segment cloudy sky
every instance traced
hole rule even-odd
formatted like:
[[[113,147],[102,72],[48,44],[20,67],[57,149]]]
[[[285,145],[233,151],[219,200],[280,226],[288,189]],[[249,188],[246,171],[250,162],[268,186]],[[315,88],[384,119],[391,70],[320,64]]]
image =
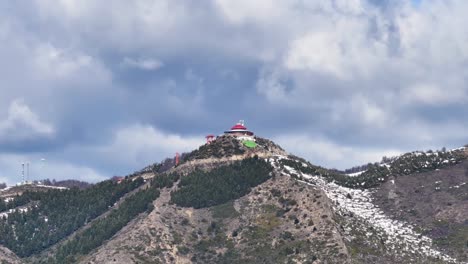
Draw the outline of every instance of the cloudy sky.
[[[14,183],[20,180],[20,163],[26,161],[31,162],[31,178],[80,179],[94,182],[115,175],[124,175],[179,152],[188,151],[202,144],[206,133],[218,134],[241,118],[258,135],[272,139],[291,152],[302,156],[316,164],[343,169],[406,151],[456,147],[468,144],[468,20],[468,0],[283,0],[213,0],[207,1],[171,0],[107,1],[83,0],[0,1],[0,182]]]

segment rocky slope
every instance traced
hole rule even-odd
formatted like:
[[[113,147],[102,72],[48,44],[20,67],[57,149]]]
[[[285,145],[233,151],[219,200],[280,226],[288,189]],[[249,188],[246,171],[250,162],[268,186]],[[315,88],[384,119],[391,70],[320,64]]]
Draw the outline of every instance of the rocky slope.
[[[383,211],[375,204],[373,194],[377,189],[368,190],[364,189],[354,189],[341,186],[333,182],[329,182],[321,176],[306,173],[307,169],[307,164],[302,164],[299,169],[295,169],[287,165],[283,165],[283,172],[305,183],[320,187],[333,202],[335,211],[339,217],[340,221],[344,236],[351,253],[351,258],[353,263],[373,263],[377,262],[386,263],[436,263],[441,262],[454,263],[458,261],[448,255],[441,252],[433,245],[433,241],[416,230],[416,226],[404,221],[395,220],[393,215],[387,214]],[[286,159],[280,158],[280,164]]]
[[[155,207],[160,209],[153,213],[158,218],[145,223],[133,223],[138,228],[130,228],[128,233],[119,234],[116,239],[105,245],[84,261],[97,263],[112,260],[117,262],[127,256],[126,262],[145,261],[149,263],[156,258],[162,263],[170,262],[183,263],[219,263],[223,262],[280,263],[291,261],[302,263],[309,261],[319,263],[453,263],[465,261],[466,244],[458,247],[443,247],[416,221],[402,217],[405,213],[398,209],[393,210],[382,206],[382,201],[389,202],[396,197],[387,191],[391,185],[394,193],[406,193],[399,203],[415,201],[411,194],[417,189],[407,182],[412,180],[427,181],[424,173],[409,173],[405,175],[389,174],[387,179],[377,188],[367,189],[354,189],[341,186],[320,175],[307,174],[283,164],[280,160],[292,160],[301,164],[302,160],[273,153],[267,158],[274,165],[276,177],[255,188],[247,195],[231,203],[209,209],[182,209],[169,203],[170,190],[166,190],[160,201],[155,201]],[[437,185],[444,181],[451,186],[446,188],[467,194],[460,189],[467,175],[465,167],[467,162],[461,158],[449,166],[427,172],[441,175]],[[463,195],[450,198],[452,208],[450,217],[459,219],[458,223],[462,225],[466,215],[467,202]],[[166,226],[165,232],[153,234],[147,232],[147,241],[161,241],[152,247],[142,242],[135,250],[131,245],[140,244],[134,240],[146,230],[153,228],[164,230],[161,218],[166,219],[175,219]],[[427,221],[436,212],[435,218],[440,210],[426,210],[421,217]],[[265,225],[256,236],[245,236],[245,230],[258,230],[260,223]],[[443,199],[430,193],[427,199],[437,200],[439,204],[446,203],[447,199]],[[150,252],[155,249],[160,250],[167,252],[162,259],[160,255],[153,256]],[[395,192],[395,178],[407,187]],[[215,217],[219,208],[227,215],[220,221]],[[256,238],[263,236],[272,243],[267,246]],[[256,254],[249,255],[249,246],[254,245]],[[201,163],[205,167],[214,160],[208,159]],[[458,233],[458,239],[466,243],[467,239]],[[402,164],[402,159],[394,158],[395,164]],[[288,205],[287,199],[292,199],[293,208]],[[198,252],[201,244],[203,250],[212,254]],[[267,213],[274,207],[275,216]],[[214,229],[212,223],[220,229],[210,234]],[[453,178],[447,173],[457,173]],[[302,163],[302,167],[309,167],[307,163]],[[278,212],[284,211],[289,212],[284,215]],[[137,248],[145,248],[144,253]],[[382,199],[384,193],[388,196]],[[409,214],[415,214],[410,209]],[[206,234],[202,233],[206,227]]]
[[[16,264],[23,263],[23,261],[12,252],[8,249],[2,246],[0,246],[0,263]]]
[[[313,165],[298,157],[290,156],[281,148],[269,140],[257,138],[257,148],[248,148],[232,137],[220,137],[215,141],[183,156],[181,164],[174,166],[155,164],[131,175],[129,179],[143,176],[148,182],[139,189],[158,188],[158,194],[151,207],[135,217],[109,239],[87,253],[75,255],[70,263],[316,263],[466,263],[468,259],[468,163],[466,149],[426,153],[415,152],[388,159],[383,163],[366,166],[366,171],[349,176]],[[20,259],[7,249],[1,248],[0,259],[6,263],[38,262],[42,259],[41,255]],[[243,179],[241,161],[252,167],[248,176],[257,179],[246,185],[238,181]],[[120,203],[131,198],[139,188],[123,196],[113,207],[117,211]],[[80,230],[92,228],[92,221],[68,237],[81,237]],[[239,177],[237,181],[215,175],[218,173]],[[112,215],[111,209],[95,219],[105,219]],[[205,202],[193,203],[189,200],[192,196]],[[180,201],[181,195],[189,195]]]
[[[374,203],[382,209],[387,215],[391,215],[393,219],[400,220],[414,225],[419,232],[433,239],[434,243],[445,252],[459,259],[468,260],[468,160],[461,163],[447,168],[412,175],[392,177],[391,180],[385,183],[373,193]]]
[[[278,176],[256,187],[247,195],[237,200],[210,208],[199,209],[181,208],[169,203],[170,197],[170,189],[166,189],[154,203],[156,209],[147,216],[136,220],[90,256],[83,259],[82,263],[198,263],[269,263],[293,261],[300,263],[318,261],[333,263],[342,263],[347,261],[348,253],[335,221],[330,201],[321,190],[297,182],[290,177]]]

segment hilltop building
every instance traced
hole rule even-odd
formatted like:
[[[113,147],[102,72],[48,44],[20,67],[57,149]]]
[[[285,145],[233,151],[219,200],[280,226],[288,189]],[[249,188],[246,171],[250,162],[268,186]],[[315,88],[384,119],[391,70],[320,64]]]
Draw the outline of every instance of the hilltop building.
[[[254,133],[248,130],[246,126],[245,128],[244,122],[245,121],[241,120],[232,127],[231,128],[230,130],[224,132],[225,134],[232,135],[238,137],[253,137]]]
[[[232,126],[230,130],[225,131],[224,134],[226,136],[230,136],[234,137],[243,143],[246,147],[250,148],[254,148],[258,145],[255,142],[256,140],[252,131],[248,130],[246,126],[245,125],[243,120],[240,120],[240,121],[233,126]],[[218,137],[212,134],[210,134],[205,137],[206,139],[206,145],[210,144],[215,141]]]
[[[250,132],[245,125],[243,120],[241,120],[233,126],[230,130],[224,132],[226,136],[227,135],[233,136],[242,141],[246,146],[250,148],[254,148],[256,146],[255,141],[254,134],[251,130]]]

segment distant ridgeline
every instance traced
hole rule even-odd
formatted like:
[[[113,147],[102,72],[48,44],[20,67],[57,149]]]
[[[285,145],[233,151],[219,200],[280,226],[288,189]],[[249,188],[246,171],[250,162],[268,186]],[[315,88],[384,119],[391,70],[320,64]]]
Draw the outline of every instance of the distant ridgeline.
[[[159,175],[146,184],[141,177],[125,179],[119,183],[109,180],[101,182],[83,190],[76,189],[64,190],[57,190],[53,189],[45,192],[31,192],[27,191],[7,202],[3,201],[1,210],[16,208],[13,212],[9,212],[0,219],[0,244],[11,250],[20,257],[28,257],[35,255],[32,262],[49,263],[75,263],[80,256],[87,254],[110,238],[140,213],[153,210],[152,202],[158,197],[161,188],[172,187],[174,183],[178,181],[180,176],[174,173]],[[40,253],[58,243],[57,248],[41,257]],[[74,232],[78,232],[72,238],[62,243],[60,241],[66,238]],[[106,214],[111,206],[116,207]],[[79,231],[86,225],[86,229]]]
[[[5,208],[11,208],[10,203],[15,206],[24,206],[24,210],[19,210],[9,213],[0,220],[0,243],[8,248],[21,257],[26,257],[39,252],[64,238],[104,212],[124,195],[138,187],[144,182],[141,178],[136,180],[126,180],[120,184],[110,181],[104,181],[84,190],[75,189],[65,190],[51,190],[44,192],[31,192],[27,191],[21,195],[8,202]]]
[[[329,181],[333,181],[342,186],[353,188],[370,188],[375,187],[388,180],[388,176],[409,175],[415,173],[431,171],[445,167],[449,165],[457,164],[467,159],[466,149],[462,148],[453,150],[445,151],[411,152],[392,158],[386,159],[380,163],[366,165],[367,170],[356,176],[351,176],[332,170],[326,169],[322,167],[313,165],[303,159],[292,156],[293,160],[281,160],[281,163],[304,173],[312,175],[319,175],[325,178]],[[302,163],[306,163],[310,166],[305,167]]]

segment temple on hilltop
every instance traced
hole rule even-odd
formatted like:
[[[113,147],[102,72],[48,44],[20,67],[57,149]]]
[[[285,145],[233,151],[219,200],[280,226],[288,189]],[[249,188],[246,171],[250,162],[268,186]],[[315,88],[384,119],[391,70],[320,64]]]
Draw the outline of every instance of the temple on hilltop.
[[[241,120],[239,122],[232,127],[231,128],[230,130],[223,132],[227,135],[231,135],[236,137],[240,139],[244,139],[251,140],[253,139],[254,133],[248,130],[246,126],[245,127],[244,122],[245,121]]]

